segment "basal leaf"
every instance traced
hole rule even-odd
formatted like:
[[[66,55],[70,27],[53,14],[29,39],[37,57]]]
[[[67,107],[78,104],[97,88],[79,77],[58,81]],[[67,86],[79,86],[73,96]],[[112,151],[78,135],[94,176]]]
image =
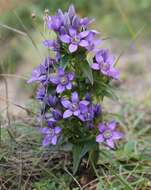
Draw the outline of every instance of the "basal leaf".
[[[91,150],[94,150],[92,149],[96,148],[96,143],[93,141],[94,142],[90,141],[88,142],[83,143],[85,144],[79,144],[73,145],[73,175],[74,173],[74,176],[77,171],[82,158],[86,155],[85,154]]]

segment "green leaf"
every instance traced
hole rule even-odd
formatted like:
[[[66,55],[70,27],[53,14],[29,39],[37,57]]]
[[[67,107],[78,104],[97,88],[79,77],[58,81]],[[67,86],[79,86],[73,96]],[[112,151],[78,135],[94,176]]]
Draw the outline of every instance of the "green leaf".
[[[73,148],[73,174],[74,176],[77,171],[82,157],[81,151],[82,153],[83,147],[80,145],[74,145]]]
[[[86,60],[84,63],[83,61],[80,65],[79,63],[81,70],[82,70],[84,75],[86,76],[84,77],[87,77],[93,86],[93,77],[92,68],[91,70],[90,66]]]
[[[90,53],[87,54],[86,58],[90,66],[93,62],[93,58],[95,55],[94,54],[90,52]]]
[[[134,153],[136,145],[137,142],[135,141],[130,141],[126,143],[124,147],[124,151],[126,155],[132,155],[130,154]]]
[[[115,93],[113,87],[108,84],[107,84],[103,82],[99,82],[100,86],[100,90],[98,90],[98,96],[104,97],[105,96],[111,98],[113,100],[117,101],[118,99],[118,98]]]
[[[60,62],[60,66],[64,69],[67,69],[65,68],[69,65],[70,61],[69,62],[68,57],[69,56],[65,55],[61,58]]]
[[[96,143],[91,141],[87,142],[83,143],[85,144],[77,144],[73,145],[73,174],[74,176],[77,171],[81,160],[85,155],[85,154],[91,150],[91,149],[94,150],[96,146]]]

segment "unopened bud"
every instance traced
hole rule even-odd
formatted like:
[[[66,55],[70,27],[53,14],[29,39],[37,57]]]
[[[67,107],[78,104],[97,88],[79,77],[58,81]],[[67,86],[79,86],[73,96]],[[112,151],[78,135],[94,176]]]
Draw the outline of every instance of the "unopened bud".
[[[44,12],[45,14],[49,14],[49,10],[47,9],[45,9]]]
[[[34,11],[31,15],[31,16],[34,20],[36,17],[36,13]]]

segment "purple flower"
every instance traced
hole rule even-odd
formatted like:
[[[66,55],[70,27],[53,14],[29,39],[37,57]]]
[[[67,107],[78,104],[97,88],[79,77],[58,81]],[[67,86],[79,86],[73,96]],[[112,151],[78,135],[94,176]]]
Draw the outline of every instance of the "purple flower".
[[[62,26],[63,22],[63,17],[60,17],[62,16],[58,14],[54,16],[48,16],[47,19],[47,23],[48,29],[53,30],[57,32],[59,31],[61,26]]]
[[[63,118],[67,118],[73,116],[71,115],[79,117],[83,113],[87,110],[87,105],[88,107],[89,102],[85,100],[81,100],[80,102],[78,95],[78,93],[77,92],[73,92],[71,97],[71,101],[65,99],[64,98],[61,102],[63,106],[67,109],[64,113],[63,116]]]
[[[55,107],[58,102],[58,100],[57,96],[55,96],[49,95],[47,98],[47,104],[52,107]]]
[[[88,91],[85,96],[85,100],[90,101],[91,101],[92,96]]]
[[[99,116],[100,116],[101,112],[101,106],[98,104],[89,104],[89,106],[87,106],[87,109],[83,110],[81,114],[80,113],[79,117],[81,120],[81,121],[85,122],[90,121],[88,122],[93,123],[94,119]]]
[[[38,88],[36,95],[36,99],[42,101],[44,100],[45,96],[46,90],[44,86],[42,86]]]
[[[50,57],[46,57],[42,63],[37,67],[33,69],[32,76],[27,82],[30,83],[36,82],[40,82],[45,84],[47,81],[48,77],[48,73],[52,70],[54,65],[56,62],[55,60]]]
[[[94,113],[95,117],[101,116],[100,115],[102,111],[101,105],[97,104],[95,104],[94,107]]]
[[[60,132],[61,134],[61,128],[59,127],[50,128],[44,127],[45,128],[41,128],[40,131],[41,133],[44,137],[42,144],[44,147],[48,146],[50,144],[56,145],[57,141],[57,139]]]
[[[52,111],[50,112],[45,113],[45,119],[47,122],[48,126],[53,126],[53,124],[60,120],[61,118],[62,120],[62,114],[60,110],[56,109],[52,109]]]
[[[44,60],[41,65],[47,70],[45,71],[52,70],[55,64],[56,64],[56,60],[52,58],[49,56],[47,56]]]
[[[80,113],[79,118],[82,119],[80,120],[84,122],[89,121],[93,121],[94,117],[94,108],[91,104],[88,108],[87,106],[87,109],[83,110],[81,114]]]
[[[81,19],[82,18],[79,18],[76,14],[75,7],[72,5],[70,5],[70,6],[67,13],[64,14],[64,20],[65,18],[66,22],[64,22],[66,28],[68,28],[68,29],[72,27],[73,28],[77,30],[86,29],[87,29],[88,25],[92,23],[94,20],[94,19],[91,20],[86,17]]]
[[[75,14],[75,10],[73,5],[71,5],[68,10],[68,12],[63,13],[62,10],[59,9],[56,14],[57,15],[52,16],[48,16],[46,20],[48,28],[48,29],[55,30],[53,31],[57,32],[61,34],[62,33],[66,33],[68,29],[72,24],[73,21],[75,16],[76,16]],[[75,22],[73,23],[74,25],[75,23]]]
[[[88,26],[89,25],[95,20],[93,19],[91,20],[86,17],[84,18],[79,18],[76,14],[76,13],[75,9],[73,5],[70,5],[70,6],[67,13],[64,14],[68,21],[69,22],[64,22],[69,24],[67,25],[65,25],[68,29],[72,27],[73,28],[80,31],[81,30],[86,30]]]
[[[114,148],[115,146],[115,141],[119,140],[119,139],[123,138],[123,133],[120,132],[115,130],[116,128],[116,122],[114,121],[110,121],[112,122],[106,123],[108,124],[100,123],[98,127],[99,129],[100,134],[96,137],[96,142],[100,143],[104,143],[102,142],[106,143],[107,146],[111,148]]]
[[[45,45],[48,49],[49,48],[54,51],[58,52],[60,48],[60,46],[57,40],[45,40],[43,41],[44,47]]]
[[[44,40],[43,43],[43,45],[47,47],[48,48],[49,48],[53,51],[55,52],[55,58],[57,62],[60,58],[60,43],[59,45],[58,40]]]
[[[96,63],[95,61],[91,66],[91,68],[95,70],[99,70],[103,75],[111,77],[115,79],[119,79],[119,71],[113,67],[115,62],[114,58],[113,56],[109,54],[108,50],[104,49],[96,53],[95,58]]]
[[[55,74],[50,76],[49,80],[54,84],[57,85],[56,91],[57,93],[61,93],[65,91],[66,89],[70,90],[72,87],[72,81],[74,77],[74,74],[70,72],[71,73],[65,73],[63,69],[64,68],[58,68],[58,72]]]
[[[31,78],[26,82],[31,83],[36,82],[40,82],[44,83],[47,79],[47,77],[46,72],[42,72],[42,70],[40,66],[37,67],[33,69]]]
[[[87,39],[85,38],[89,35],[90,31],[85,31],[78,33],[77,33],[76,29],[72,28],[70,28],[69,31],[69,35],[67,34],[60,35],[60,40],[65,43],[69,44],[69,51],[72,53],[76,51],[77,51],[79,45],[80,46],[86,48],[89,44]]]
[[[53,30],[58,33],[60,34],[64,34],[67,33],[70,27],[74,27],[75,29],[79,29],[80,27],[81,26],[85,24],[85,25],[88,24],[88,20],[87,22],[84,20],[80,21],[82,20],[76,15],[74,6],[72,5],[71,5],[68,10],[68,12],[63,13],[62,10],[59,9],[56,14],[55,16],[49,16],[46,18],[46,22],[48,27],[48,29]]]
[[[68,15],[71,21],[73,18],[76,14],[75,8],[74,5],[70,5],[68,11]]]
[[[87,25],[90,25],[93,21],[94,23],[94,19],[92,19],[90,20],[89,18],[85,17],[86,18],[82,18],[80,21],[81,26],[85,29],[89,26]]]
[[[62,119],[62,115],[61,111],[57,109],[53,109],[52,112],[52,114],[55,120],[58,121],[61,119]]]
[[[102,40],[98,39],[96,39],[96,35],[99,34],[101,34],[95,30],[91,30],[89,34],[86,38],[89,44],[86,48],[89,52],[90,51],[97,52],[99,47],[102,43]]]

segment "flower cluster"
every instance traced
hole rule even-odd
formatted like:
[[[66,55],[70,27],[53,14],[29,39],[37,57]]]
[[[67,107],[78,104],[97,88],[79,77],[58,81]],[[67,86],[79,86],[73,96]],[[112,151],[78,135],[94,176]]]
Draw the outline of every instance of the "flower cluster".
[[[71,143],[75,143],[80,140],[89,137],[100,143],[105,143],[105,145],[111,148],[115,148],[115,141],[122,138],[122,133],[115,131],[116,126],[116,122],[114,121],[106,123],[103,120],[103,114],[100,100],[105,96],[104,89],[101,92],[101,84],[105,84],[107,86],[111,79],[119,80],[119,74],[118,69],[114,68],[115,60],[108,50],[99,47],[103,41],[98,38],[99,33],[95,30],[89,29],[89,25],[94,21],[87,18],[81,18],[77,16],[73,5],[70,5],[68,12],[63,13],[60,9],[54,16],[45,15],[45,25],[47,25],[48,30],[52,30],[56,35],[56,39],[46,39],[43,41],[43,45],[50,50],[54,52],[54,57],[47,56],[40,65],[33,70],[32,75],[28,82],[29,83],[37,82],[39,85],[36,95],[36,99],[41,103],[40,115],[38,117],[40,131],[43,137],[43,146],[47,146],[51,144],[55,145],[59,139],[65,141],[70,141]],[[91,61],[87,60],[87,55],[91,55]]]

